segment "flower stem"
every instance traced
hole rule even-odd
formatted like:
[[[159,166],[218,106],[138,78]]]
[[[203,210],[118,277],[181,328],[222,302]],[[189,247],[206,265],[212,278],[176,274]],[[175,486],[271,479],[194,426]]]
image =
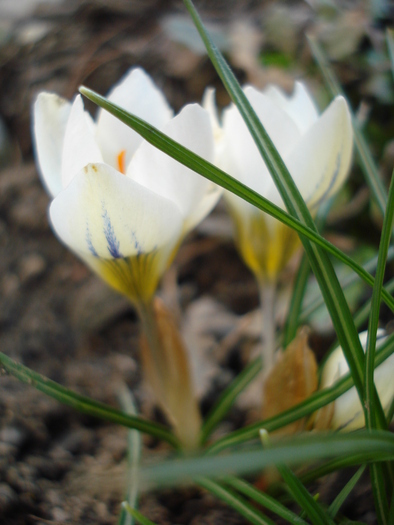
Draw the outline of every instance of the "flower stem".
[[[265,379],[274,365],[275,357],[275,337],[276,333],[275,314],[276,286],[276,280],[271,280],[269,281],[260,281],[259,286],[262,316],[262,329],[263,351],[262,355],[263,359],[263,379]]]

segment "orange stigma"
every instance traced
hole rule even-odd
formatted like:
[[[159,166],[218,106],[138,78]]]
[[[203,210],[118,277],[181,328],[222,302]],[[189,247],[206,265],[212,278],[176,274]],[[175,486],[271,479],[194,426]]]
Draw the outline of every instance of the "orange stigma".
[[[125,162],[126,150],[121,150],[117,157],[118,170],[123,174],[125,174]]]

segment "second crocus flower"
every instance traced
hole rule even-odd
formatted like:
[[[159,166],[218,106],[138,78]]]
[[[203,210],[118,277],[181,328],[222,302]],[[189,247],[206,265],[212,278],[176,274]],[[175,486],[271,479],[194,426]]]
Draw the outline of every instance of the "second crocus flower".
[[[312,214],[315,215],[320,204],[334,195],[343,184],[348,174],[351,162],[353,137],[350,113],[344,97],[337,97],[320,116],[311,97],[303,83],[296,82],[293,94],[289,96],[273,85],[261,92],[251,86],[244,87],[244,92],[281,156]],[[274,312],[275,292],[278,276],[300,245],[297,233],[273,218],[231,193],[226,192],[225,196],[234,224],[236,244],[244,261],[254,274],[259,284],[263,308],[263,322],[264,356],[266,373],[274,365],[275,323]],[[216,164],[238,180],[277,205],[284,208],[284,204],[253,139],[236,106],[232,104],[224,110],[221,125],[217,116],[212,92],[207,92],[205,106],[209,109],[215,130],[216,146]]]

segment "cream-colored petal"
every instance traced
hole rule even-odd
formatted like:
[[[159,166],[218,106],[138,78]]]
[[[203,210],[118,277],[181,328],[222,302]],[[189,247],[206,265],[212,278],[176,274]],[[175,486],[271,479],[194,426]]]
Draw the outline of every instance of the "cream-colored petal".
[[[337,97],[303,137],[301,142],[285,161],[290,172],[309,208],[314,212],[322,201],[327,199],[334,194],[342,185],[348,174],[352,157],[353,137],[351,119],[347,103],[343,97]]]
[[[265,196],[273,183],[259,152],[238,110],[233,105],[224,112],[223,122],[225,146],[218,161],[220,166],[233,176],[259,193]],[[285,157],[293,149],[300,139],[300,132],[290,117],[275,104],[265,95],[248,86],[244,91],[265,128],[281,155]]]
[[[90,163],[102,163],[102,156],[94,137],[94,124],[89,114],[85,112],[81,96],[79,94],[75,99],[71,109],[65,133],[62,157],[62,182],[63,188],[66,188],[76,174],[85,166]]]
[[[175,243],[180,233],[182,221],[180,212],[174,204],[122,175],[110,166],[103,164],[87,164],[73,179],[66,189],[55,198],[50,207],[50,218],[54,229],[62,241],[74,251],[82,255],[108,259],[118,259],[153,251],[168,243]]]
[[[184,220],[183,230],[185,234],[208,214],[221,195],[221,190],[215,185],[171,158],[148,143],[144,142],[137,151],[128,169],[127,176],[175,203],[180,210]],[[167,135],[207,160],[213,162],[213,140],[211,122],[207,111],[197,104],[192,104],[183,108],[181,112],[161,130]]]
[[[61,168],[63,144],[66,127],[70,112],[71,106],[70,102],[54,94],[48,93],[40,93],[38,96],[34,105],[33,116],[33,137],[36,155],[38,160],[40,174],[47,191],[54,197],[61,191],[62,187]]]
[[[205,89],[203,96],[202,103],[202,107],[207,110],[210,116],[212,125],[213,132],[215,143],[220,139],[222,135],[222,131],[219,118],[218,111],[215,100],[215,89],[210,87]]]
[[[335,402],[335,407],[331,423],[331,427],[335,429],[344,429],[348,431],[363,427],[365,423],[362,409],[356,389],[353,387],[338,398]],[[392,355],[375,369],[374,379],[384,410],[388,410],[394,396],[394,385],[392,380],[394,371],[394,355]],[[349,368],[343,353],[341,347],[337,347],[331,354],[324,365],[321,378],[321,389],[330,387],[339,379],[349,372]],[[385,341],[386,337],[385,330],[379,329],[377,335],[377,347]],[[367,330],[359,335],[360,341],[365,352],[367,340]]]
[[[269,85],[263,92],[292,118],[302,135],[318,120],[319,116],[317,109],[313,100],[304,84],[300,82],[295,83],[293,93],[289,96],[281,90],[275,86]]]
[[[107,98],[112,102],[156,127],[161,128],[172,118],[173,113],[161,91],[156,86],[150,77],[141,68],[135,68],[128,72],[114,88],[108,93]],[[97,140],[102,152],[104,161],[118,169],[118,155],[125,150],[125,161],[126,167],[143,139],[134,131],[106,111],[99,109],[97,124]]]

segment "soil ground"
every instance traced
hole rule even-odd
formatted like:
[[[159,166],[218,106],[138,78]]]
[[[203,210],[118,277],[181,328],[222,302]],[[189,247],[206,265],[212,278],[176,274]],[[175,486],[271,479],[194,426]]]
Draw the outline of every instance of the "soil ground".
[[[199,101],[207,84],[217,86],[219,104],[226,105],[227,98],[207,57],[194,50],[195,39],[187,46],[178,42],[177,20],[183,28],[185,12],[179,2],[144,0],[107,2],[82,0],[39,6],[3,28],[0,52],[0,123],[5,132],[0,147],[0,351],[75,391],[118,407],[118,389],[125,383],[132,391],[143,417],[164,421],[141,382],[138,349],[139,326],[131,305],[104,285],[54,237],[46,218],[49,200],[38,177],[33,157],[30,128],[31,105],[37,93],[47,89],[70,99],[82,83],[104,94],[132,66],[139,65],[149,72],[177,111],[186,102]],[[123,496],[128,430],[75,412],[12,377],[0,376],[0,522],[6,525],[83,524],[115,525]],[[202,408],[205,413],[221,391],[242,368],[258,346],[259,332],[254,311],[259,303],[255,281],[239,259],[231,239],[231,225],[222,205],[184,242],[173,267],[162,283],[161,294],[177,314],[189,346],[199,349],[199,357],[194,356]],[[301,67],[261,66],[257,56],[263,44],[275,50],[275,38],[269,31],[280,14],[270,2],[228,1],[196,2],[203,15],[211,22],[225,42],[224,49],[242,81],[257,81],[261,85],[274,80],[289,90],[294,75],[300,75]],[[193,488],[142,495],[139,510],[158,524],[244,524],[244,520],[206,492]],[[292,48],[294,63],[310,61],[303,34],[309,28],[317,30],[319,23],[308,5],[294,3],[285,43]],[[350,514],[369,523],[374,523],[369,487],[365,482],[349,504]],[[232,410],[221,431],[231,430],[253,420],[253,401],[249,395]],[[166,455],[168,447],[144,436],[144,457]],[[368,79],[358,69],[343,72],[343,82],[357,82],[365,91]],[[351,10],[354,34],[364,12],[357,2]],[[365,36],[354,35],[354,52],[363,48]],[[320,491],[329,497],[333,481]],[[272,25],[264,27],[264,17],[272,17]],[[321,335],[315,335],[315,341],[326,341]]]

